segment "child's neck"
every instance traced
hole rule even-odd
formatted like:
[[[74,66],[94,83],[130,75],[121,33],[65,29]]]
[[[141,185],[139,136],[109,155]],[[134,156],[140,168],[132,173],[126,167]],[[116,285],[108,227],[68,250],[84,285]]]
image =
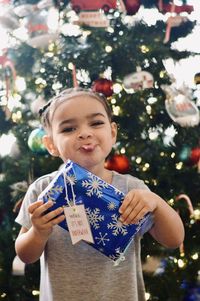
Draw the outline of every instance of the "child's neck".
[[[108,170],[104,168],[101,172],[95,173],[94,171],[94,175],[95,174],[99,177],[105,181],[110,184],[112,183],[112,178],[113,174],[112,171]]]

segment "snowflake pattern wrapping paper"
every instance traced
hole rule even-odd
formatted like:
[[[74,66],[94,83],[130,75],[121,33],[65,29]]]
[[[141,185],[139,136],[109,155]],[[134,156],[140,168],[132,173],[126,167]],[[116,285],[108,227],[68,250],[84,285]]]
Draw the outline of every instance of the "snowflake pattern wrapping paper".
[[[119,262],[124,259],[124,254],[129,245],[134,238],[135,234],[142,228],[143,234],[148,227],[150,214],[147,214],[138,224],[124,225],[119,221],[119,208],[125,196],[123,193],[113,186],[107,183],[103,180],[70,160],[68,160],[65,166],[59,171],[57,175],[40,195],[39,198],[46,202],[51,199],[55,204],[51,207],[51,211],[59,207],[64,206],[75,205],[84,204],[94,241],[94,243],[88,243],[93,247],[114,261]],[[66,221],[64,221],[59,224],[64,229],[68,230]]]

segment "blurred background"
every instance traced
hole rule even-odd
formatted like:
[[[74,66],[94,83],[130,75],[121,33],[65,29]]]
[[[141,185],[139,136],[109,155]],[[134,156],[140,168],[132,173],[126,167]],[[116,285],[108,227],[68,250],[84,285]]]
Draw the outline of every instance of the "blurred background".
[[[44,132],[39,123],[38,110],[53,96],[63,89],[72,86],[88,87],[105,94],[114,112],[114,117],[119,126],[118,142],[106,162],[106,167],[124,173],[130,173],[144,180],[147,185],[166,200],[180,215],[184,223],[186,234],[184,244],[177,250],[164,249],[146,234],[142,241],[142,256],[146,290],[146,300],[157,301],[200,301],[200,226],[200,139],[199,135],[200,77],[200,50],[199,46],[200,30],[200,2],[193,0],[170,1],[166,0],[105,0],[99,1],[69,0],[0,0],[0,185],[0,300],[13,301],[31,301],[39,299],[39,262],[26,266],[15,256],[14,243],[20,227],[14,221],[27,188],[37,177],[59,168],[61,161],[48,155],[42,143]]]

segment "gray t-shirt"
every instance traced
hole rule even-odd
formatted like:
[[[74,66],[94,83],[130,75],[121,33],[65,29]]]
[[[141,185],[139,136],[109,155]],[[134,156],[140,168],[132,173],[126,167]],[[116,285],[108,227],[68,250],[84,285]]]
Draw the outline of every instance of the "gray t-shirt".
[[[125,254],[125,261],[121,262],[118,266],[114,266],[113,261],[83,241],[76,244],[72,245],[69,233],[58,225],[55,225],[52,233],[49,238],[44,251],[40,259],[41,268],[40,291],[40,301],[119,301],[123,300],[128,301],[145,301],[145,291],[142,273],[140,254],[140,241],[142,233],[137,234]],[[25,196],[19,213],[16,220],[20,225],[29,229],[31,226],[30,216],[28,212],[28,208],[29,204],[37,200],[38,196],[55,176],[56,172],[41,177],[31,184]],[[130,189],[148,189],[144,182],[130,175],[122,175],[113,171],[113,176],[112,185],[126,194]],[[153,225],[150,223],[149,228]]]

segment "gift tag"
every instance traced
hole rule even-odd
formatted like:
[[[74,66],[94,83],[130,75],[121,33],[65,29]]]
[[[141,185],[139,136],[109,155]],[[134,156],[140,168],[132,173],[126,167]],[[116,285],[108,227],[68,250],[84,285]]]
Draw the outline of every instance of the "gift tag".
[[[67,207],[64,208],[64,211],[66,218],[67,223],[71,238],[72,242],[72,244],[74,244],[82,240],[84,240],[88,242],[94,243],[89,223],[86,214],[85,209],[83,203],[82,205],[78,205]]]

